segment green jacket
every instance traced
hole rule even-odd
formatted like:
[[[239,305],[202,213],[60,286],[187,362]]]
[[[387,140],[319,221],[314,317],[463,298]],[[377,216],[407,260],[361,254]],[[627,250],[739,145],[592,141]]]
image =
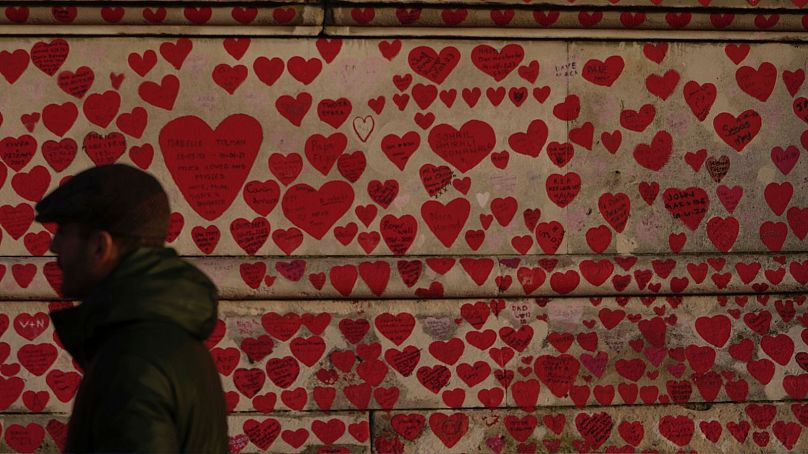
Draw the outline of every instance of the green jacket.
[[[172,248],[141,248],[132,253],[77,306],[51,314],[54,326],[63,345],[85,372],[76,396],[68,430],[66,452],[175,452],[228,453],[228,442],[224,395],[219,374],[203,341],[211,334],[217,319],[217,291],[213,283],[199,270],[179,257]]]

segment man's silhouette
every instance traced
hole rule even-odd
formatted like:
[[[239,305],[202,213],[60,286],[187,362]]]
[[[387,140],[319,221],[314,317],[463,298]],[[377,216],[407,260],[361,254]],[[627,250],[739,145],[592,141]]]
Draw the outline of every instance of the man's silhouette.
[[[221,381],[213,360],[203,342],[211,333],[217,320],[217,289],[200,270],[178,257],[174,249],[163,247],[168,230],[170,213],[167,195],[157,180],[147,173],[128,165],[114,164],[92,168],[77,174],[36,204],[38,222],[58,224],[50,249],[56,254],[63,277],[61,292],[64,297],[83,300],[79,306],[51,313],[55,329],[64,347],[84,371],[84,376],[76,395],[69,425],[66,452],[185,452],[224,453],[228,451],[225,405]]]

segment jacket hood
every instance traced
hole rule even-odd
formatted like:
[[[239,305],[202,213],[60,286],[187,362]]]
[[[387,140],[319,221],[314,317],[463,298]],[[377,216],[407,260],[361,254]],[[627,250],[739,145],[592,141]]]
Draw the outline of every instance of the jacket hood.
[[[198,269],[178,256],[174,248],[140,248],[129,255],[101,282],[87,296],[79,306],[51,313],[55,329],[66,350],[84,367],[92,355],[91,341],[113,328],[124,324],[146,321],[166,321],[176,324],[202,342],[211,334],[217,320],[218,300],[217,289],[210,279]]]

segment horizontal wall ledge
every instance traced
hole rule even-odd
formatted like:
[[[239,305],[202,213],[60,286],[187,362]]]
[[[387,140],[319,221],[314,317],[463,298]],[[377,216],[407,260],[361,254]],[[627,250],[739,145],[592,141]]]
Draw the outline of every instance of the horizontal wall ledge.
[[[225,299],[422,298],[557,296],[658,295],[757,293],[761,294],[803,292],[808,284],[808,252],[784,255],[736,254],[660,255],[458,256],[356,257],[292,257],[286,258],[238,257],[187,257],[190,261],[210,276]],[[0,258],[0,299],[56,299],[62,273],[51,257],[23,258]]]
[[[284,26],[254,27],[232,26],[189,26],[173,25],[157,27],[151,26],[138,26],[134,25],[122,27],[111,25],[95,25],[53,26],[45,27],[37,25],[0,25],[0,35],[31,36],[41,36],[45,34],[52,36],[121,36],[125,35],[174,36],[259,36],[263,37],[306,36],[316,36],[322,32],[322,27],[318,25]]]
[[[566,39],[595,40],[633,40],[710,41],[733,42],[737,41],[760,42],[803,42],[808,40],[808,34],[804,32],[758,32],[752,33],[748,31],[717,31],[695,30],[686,32],[666,30],[587,29],[561,29],[509,28],[481,27],[469,28],[442,28],[438,27],[406,28],[335,26],[328,25],[323,28],[324,35],[336,37],[382,37],[459,38],[495,37],[501,39],[557,40]]]
[[[323,9],[319,5],[297,4],[264,4],[260,7],[205,6],[201,8],[151,5],[147,7],[119,3],[112,6],[85,5],[62,7],[30,6],[6,7],[4,15],[0,15],[0,35],[139,35],[227,36],[232,35],[269,36],[312,36],[320,33],[323,20]]]
[[[527,413],[518,410],[500,411],[413,411],[373,413],[374,453],[410,453],[433,452],[450,453],[531,452],[697,452],[701,453],[746,452],[768,453],[803,452],[808,448],[808,435],[804,429],[808,424],[808,405],[800,403],[760,404],[740,404],[716,405],[704,410],[669,407],[618,408],[610,407],[583,410],[565,409],[548,409]]]
[[[229,451],[233,454],[269,452],[276,453],[322,452],[359,453],[368,453],[370,449],[370,437],[369,414],[365,412],[308,412],[293,414],[236,414],[228,416]],[[68,415],[16,414],[0,414],[5,436],[0,441],[0,452],[62,452],[66,442]]]
[[[642,40],[749,42],[808,42],[808,33],[793,31],[768,31],[764,32],[691,30],[686,32],[671,30],[648,30],[557,28],[550,29],[477,27],[469,28],[454,27],[450,28],[430,27],[376,27],[331,25],[251,27],[235,26],[186,26],[174,25],[158,27],[133,25],[124,27],[104,25],[55,26],[44,28],[38,25],[0,25],[0,35],[17,36],[79,36],[94,37],[137,35],[174,37],[178,36],[221,37],[234,36],[272,37],[314,37],[321,35],[329,37],[360,38],[364,37],[471,38],[550,40],[575,39],[584,40]]]
[[[456,8],[463,7],[482,7],[493,8],[516,7],[543,7],[552,6],[575,7],[602,7],[619,9],[625,7],[642,7],[647,9],[681,7],[703,9],[728,8],[749,9],[778,9],[801,10],[806,6],[805,0],[610,0],[606,2],[602,0],[470,0],[449,2],[442,0],[422,0],[414,3],[428,5],[440,4],[444,6],[448,4]],[[397,5],[412,7],[414,2],[407,2],[400,0],[352,0],[348,3],[357,4],[376,5],[380,4]],[[343,2],[332,2],[338,4]]]
[[[657,30],[687,32],[696,31],[713,31],[804,32],[808,27],[808,20],[804,14],[785,11],[758,13],[746,10],[713,10],[706,12],[697,9],[658,11],[637,8],[616,10],[602,9],[588,10],[579,8],[550,10],[542,9],[473,9],[437,7],[413,8],[409,7],[377,6],[364,7],[351,5],[333,7],[326,23],[337,26],[424,28],[455,28],[534,29],[539,30],[558,29],[607,30]]]
[[[597,29],[604,28],[692,30],[740,30],[773,31],[805,30],[804,15],[800,10],[776,9],[655,8],[646,6],[617,9],[594,4],[589,10],[585,5],[568,4],[551,9],[553,5],[500,7],[493,5],[478,7],[457,4],[452,6],[423,4],[394,6],[387,4],[316,4],[303,3],[263,4],[259,7],[219,6],[200,8],[169,6],[132,6],[122,2],[110,6],[84,5],[65,7],[32,6],[0,7],[0,25],[74,26],[109,25],[125,29],[131,26],[151,26],[155,28],[176,25],[199,26],[289,26],[306,24],[323,17],[322,11],[329,11],[328,25],[392,26],[401,27],[440,27],[571,28]]]
[[[275,413],[231,416],[228,421],[231,453],[287,453],[308,452],[328,447],[356,452],[392,453],[411,452],[454,452],[477,453],[504,452],[575,452],[581,450],[617,449],[621,452],[692,450],[699,452],[802,452],[806,445],[806,403],[778,403],[774,404],[738,404],[716,405],[702,410],[665,406],[646,407],[641,409],[605,407],[582,410],[546,408],[528,413],[518,410],[406,411],[358,413],[311,413],[288,415]],[[0,439],[0,449],[10,452],[22,451],[29,446],[42,451],[58,450],[64,442],[66,415],[4,415],[3,419],[14,435],[12,443]]]
[[[429,408],[436,409],[565,406],[570,407],[804,400],[808,394],[808,314],[805,294],[758,297],[753,295],[719,296],[583,298],[430,300],[222,301],[219,306],[219,320],[207,344],[219,370],[230,411],[348,410]],[[0,303],[0,346],[7,344],[8,357],[0,363],[0,411],[14,412],[32,410],[30,400],[23,395],[23,390],[48,394],[41,411],[68,411],[81,374],[69,356],[58,344],[47,311],[61,309],[65,304],[17,301]]]
[[[716,8],[769,9],[773,8],[799,10],[806,6],[805,0],[609,0],[605,2],[601,0],[462,0],[455,1],[435,0],[420,0],[416,2],[406,2],[399,0],[353,0],[349,3],[366,4],[400,4],[410,6],[414,4],[424,5],[435,4],[475,7],[491,7],[495,6],[528,7],[537,5],[578,6],[594,6],[612,8],[618,8],[630,6],[640,6],[650,9],[657,8],[684,7],[704,9]],[[130,5],[130,7],[139,8],[147,7],[158,8],[164,5],[176,5],[177,1],[165,0],[134,1],[130,0],[117,0],[116,6]],[[199,10],[219,6],[226,2],[206,0],[184,0],[181,4],[192,5],[186,9]],[[27,8],[57,3],[52,0],[22,0],[7,8],[13,10],[23,7]],[[251,9],[254,5],[261,6],[278,2],[269,2],[254,0],[239,0],[235,2],[227,2],[236,8]],[[78,5],[87,5],[92,6],[99,3],[98,0],[80,0],[72,3]],[[317,3],[312,0],[289,0],[282,3]],[[329,0],[326,4],[339,4],[344,2]]]
[[[225,6],[215,5],[198,8],[190,7],[150,5],[146,6],[123,3],[104,2],[105,7],[97,4],[86,5],[52,6],[33,6],[1,7],[5,14],[0,15],[0,24],[4,25],[69,26],[108,25],[122,28],[138,25],[156,28],[178,25],[197,26],[289,26],[318,23],[322,17],[322,8],[318,5],[308,5],[303,2],[271,3],[261,3],[261,7]]]

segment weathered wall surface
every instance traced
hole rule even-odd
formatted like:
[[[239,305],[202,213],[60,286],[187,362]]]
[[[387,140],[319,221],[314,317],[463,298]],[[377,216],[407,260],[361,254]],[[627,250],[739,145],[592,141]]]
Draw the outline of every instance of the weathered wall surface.
[[[154,173],[169,191],[173,212],[169,244],[211,276],[221,289],[220,323],[208,343],[224,382],[230,412],[231,452],[799,452],[808,450],[808,318],[805,308],[808,273],[808,113],[804,1],[758,2],[563,2],[540,9],[521,3],[446,8],[441,6],[272,4],[164,6],[42,6],[36,2],[4,9],[0,58],[0,452],[51,452],[59,450],[80,373],[54,335],[47,313],[72,303],[59,298],[60,271],[47,251],[54,227],[33,223],[33,204],[67,177],[91,165],[127,162]]]

